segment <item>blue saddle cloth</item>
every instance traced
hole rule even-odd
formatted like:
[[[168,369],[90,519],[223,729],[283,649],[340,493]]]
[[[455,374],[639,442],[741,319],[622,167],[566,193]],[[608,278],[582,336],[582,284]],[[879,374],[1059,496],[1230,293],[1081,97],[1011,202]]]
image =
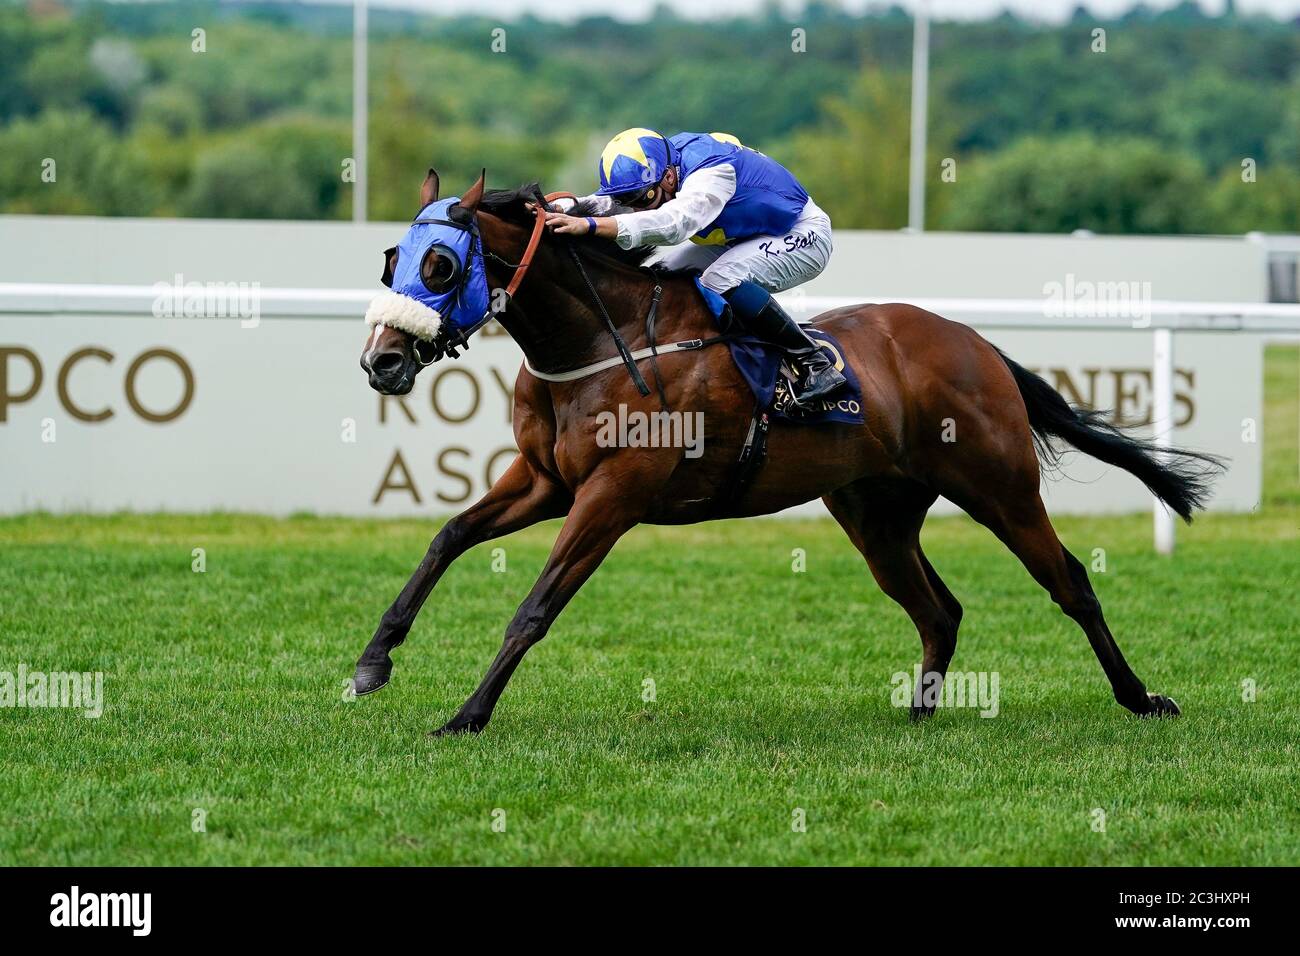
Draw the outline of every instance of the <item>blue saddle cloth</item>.
[[[848,384],[824,400],[805,407],[795,404],[790,393],[788,377],[782,374],[783,351],[748,334],[727,342],[736,366],[754,394],[759,406],[768,411],[772,418],[795,423],[833,423],[862,424],[864,420],[861,390],[854,371],[843,359],[843,351],[835,338],[825,331],[805,325],[804,330],[815,340],[827,347],[834,359],[836,367],[846,378]],[[701,285],[697,276],[696,284],[715,319],[720,319],[727,305],[726,301],[717,293]]]

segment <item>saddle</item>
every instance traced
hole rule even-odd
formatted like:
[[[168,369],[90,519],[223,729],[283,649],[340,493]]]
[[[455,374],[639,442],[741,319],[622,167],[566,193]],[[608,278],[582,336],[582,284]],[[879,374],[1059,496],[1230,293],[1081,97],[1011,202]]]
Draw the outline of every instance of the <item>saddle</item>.
[[[847,384],[828,399],[805,405],[795,402],[797,374],[786,361],[783,350],[735,328],[729,305],[721,295],[702,285],[696,275],[695,284],[727,343],[734,363],[755,396],[755,406],[742,448],[722,493],[715,497],[714,512],[718,517],[726,514],[730,505],[738,500],[759,472],[766,458],[767,438],[773,419],[796,424],[863,423],[863,405],[860,386],[853,370],[844,360],[843,351],[836,339],[824,330],[805,326],[805,331],[831,354],[837,369],[845,376]]]
[[[837,369],[845,376],[847,384],[828,399],[806,406],[794,401],[796,373],[785,360],[784,350],[737,329],[730,313],[730,306],[722,296],[702,285],[696,276],[695,283],[705,303],[724,334],[734,362],[753,393],[759,408],[772,413],[775,418],[797,424],[816,424],[830,422],[863,424],[861,391],[855,374],[844,360],[842,347],[831,334],[815,327],[804,326],[804,330],[829,353]]]

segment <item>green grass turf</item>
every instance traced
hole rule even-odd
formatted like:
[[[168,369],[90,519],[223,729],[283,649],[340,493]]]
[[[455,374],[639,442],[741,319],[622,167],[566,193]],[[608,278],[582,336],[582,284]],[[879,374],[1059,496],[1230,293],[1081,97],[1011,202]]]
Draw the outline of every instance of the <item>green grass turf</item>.
[[[1172,559],[1153,554],[1149,516],[1057,520],[1064,542],[1086,563],[1103,547],[1107,570],[1092,577],[1122,650],[1151,690],[1176,696],[1185,713],[1180,721],[1137,721],[1116,704],[1086,640],[990,534],[964,518],[932,519],[924,536],[928,555],[967,608],[953,670],[998,672],[1002,699],[996,719],[954,707],[917,726],[890,703],[891,676],[917,662],[920,644],[906,616],[874,587],[859,556],[830,521],[730,522],[676,529],[638,528],[626,538],[519,669],[485,734],[437,740],[424,735],[449,717],[478,682],[514,609],[540,569],[558,526],[553,523],[471,551],[448,572],[396,660],[393,684],[378,695],[349,703],[342,687],[375,622],[422,554],[435,523],[229,516],[22,517],[0,520],[0,669],[104,671],[106,712],[96,720],[66,710],[0,709],[0,864],[1240,864],[1300,863],[1296,591],[1300,576],[1300,504],[1294,461],[1299,354],[1282,348],[1268,355],[1267,504],[1255,515],[1205,517],[1183,532]],[[191,572],[191,549],[206,548],[207,572]],[[492,572],[492,547],[506,548],[507,573]],[[806,550],[807,572],[791,572],[792,548]],[[193,809],[206,810],[206,833],[192,832]],[[791,829],[796,807],[806,812],[806,832]],[[657,700],[641,699],[646,678],[656,682]],[[1254,702],[1243,701],[1244,680],[1258,686]],[[495,809],[504,810],[505,832],[492,829]]]

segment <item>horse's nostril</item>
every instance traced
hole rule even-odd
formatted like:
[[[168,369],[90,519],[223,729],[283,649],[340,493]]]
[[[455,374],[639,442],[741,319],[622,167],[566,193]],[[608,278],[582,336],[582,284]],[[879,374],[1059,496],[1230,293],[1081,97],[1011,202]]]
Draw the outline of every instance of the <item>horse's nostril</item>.
[[[384,352],[372,360],[372,371],[381,376],[396,374],[403,368],[404,360],[400,354],[395,352]]]

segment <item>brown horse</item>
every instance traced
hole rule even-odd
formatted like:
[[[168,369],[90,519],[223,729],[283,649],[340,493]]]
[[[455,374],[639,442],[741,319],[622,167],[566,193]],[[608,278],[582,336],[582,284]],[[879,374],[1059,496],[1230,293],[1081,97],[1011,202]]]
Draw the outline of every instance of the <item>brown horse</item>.
[[[1175,701],[1149,692],[1121,655],[1083,565],[1060,544],[1040,497],[1040,454],[1052,459],[1051,438],[1132,473],[1185,521],[1201,505],[1220,462],[1197,452],[1162,450],[1110,427],[1097,412],[1073,408],[1043,380],[1016,364],[969,327],[906,304],[867,304],[823,313],[815,322],[838,339],[863,391],[864,424],[771,425],[767,462],[741,493],[727,501],[729,479],[750,424],[754,398],[724,347],[664,354],[657,359],[669,408],[703,412],[706,439],[700,457],[688,458],[681,448],[601,447],[596,438],[598,413],[619,407],[651,414],[663,407],[659,393],[642,394],[622,364],[570,382],[549,382],[533,375],[570,370],[611,357],[616,347],[600,313],[604,307],[631,349],[647,346],[644,321],[659,285],[658,342],[716,336],[717,326],[690,278],[651,272],[607,241],[578,239],[574,258],[564,237],[548,235],[538,245],[525,281],[497,318],[526,355],[515,388],[513,427],[519,456],[481,500],[442,526],[415,573],[386,613],[357,664],[354,689],[361,695],[383,687],[391,674],[390,652],[403,642],[431,591],[452,561],[473,546],[553,517],[567,516],[544,570],[506,629],[503,646],[475,692],[438,734],[482,730],[514,670],[621,537],[638,523],[687,524],[715,518],[767,515],[820,497],[866,560],[879,586],[908,613],[921,636],[924,678],[916,687],[911,716],[928,715],[955,649],[962,608],[921,550],[919,534],[928,509],[941,494],[995,533],[1087,637],[1121,705],[1141,716],[1176,716]],[[486,193],[482,176],[459,200],[460,213],[478,227],[489,285],[499,289],[515,278],[534,229],[528,191]],[[361,364],[380,393],[406,392],[425,361],[423,346],[407,333],[380,325],[369,341]],[[437,198],[437,176],[431,169],[422,194],[422,207]]]

